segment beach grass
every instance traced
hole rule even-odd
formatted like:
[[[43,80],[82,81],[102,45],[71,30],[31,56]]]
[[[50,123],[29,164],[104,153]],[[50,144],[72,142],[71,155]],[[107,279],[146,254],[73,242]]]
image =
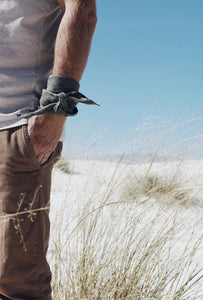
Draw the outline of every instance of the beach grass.
[[[132,166],[126,165],[120,170],[121,160],[114,168],[109,178],[104,185],[98,183],[93,191],[89,190],[87,199],[74,218],[68,218],[68,206],[64,198],[63,207],[55,220],[54,242],[52,244],[52,254],[50,258],[50,262],[53,274],[52,282],[53,292],[53,299],[58,300],[73,299],[77,300],[86,299],[130,299],[134,300],[145,299],[200,299],[203,294],[203,271],[198,260],[202,247],[201,218],[197,213],[196,218],[188,219],[188,210],[195,199],[194,194],[198,187],[187,187],[181,184],[178,173],[179,163],[176,168],[172,168],[169,176],[164,176],[158,172],[154,173],[153,167],[157,168],[155,163],[145,164],[144,172],[138,172],[137,166],[132,173]],[[127,171],[123,177],[123,168]]]

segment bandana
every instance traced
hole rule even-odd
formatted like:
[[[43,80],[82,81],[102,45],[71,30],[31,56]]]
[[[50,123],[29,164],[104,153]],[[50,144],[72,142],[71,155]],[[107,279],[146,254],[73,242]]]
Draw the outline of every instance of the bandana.
[[[61,76],[57,76],[51,75],[53,76],[49,76],[47,88],[42,90],[42,94],[39,103],[39,107],[35,110],[28,113],[22,113],[17,115],[18,117],[29,118],[33,116],[45,114],[55,114],[67,116],[74,116],[78,113],[77,104],[80,103],[91,105],[95,105],[99,106],[99,104],[88,98],[77,90],[79,90],[79,83],[72,79]]]

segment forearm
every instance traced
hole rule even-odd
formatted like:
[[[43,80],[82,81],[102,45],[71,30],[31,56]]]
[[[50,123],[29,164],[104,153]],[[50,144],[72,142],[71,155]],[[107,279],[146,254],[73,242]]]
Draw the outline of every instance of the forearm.
[[[58,1],[64,12],[64,14],[57,35],[55,47],[55,53],[53,69],[53,75],[58,75],[70,78],[79,82],[85,69],[96,24],[96,9],[95,0],[58,0]],[[64,115],[50,114],[45,114],[41,115],[37,115],[28,120],[28,130],[34,149],[36,155],[40,163],[45,162],[49,156],[54,150],[61,135],[62,129],[66,118]]]
[[[95,0],[63,0],[64,6],[63,4],[64,13],[58,32],[55,47],[55,55],[53,69],[53,75],[59,75],[75,79],[75,80],[80,81],[86,65],[89,54],[91,43],[95,28],[97,20],[96,15],[96,7]]]

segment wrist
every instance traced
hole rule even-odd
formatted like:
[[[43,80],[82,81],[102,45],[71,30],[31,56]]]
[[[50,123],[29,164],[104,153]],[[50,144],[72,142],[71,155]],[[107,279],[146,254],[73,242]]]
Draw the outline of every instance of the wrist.
[[[56,124],[60,126],[63,126],[66,120],[66,117],[62,115],[52,114],[45,114],[41,115],[37,115],[30,118],[29,121],[30,123],[39,124],[45,124],[45,123],[49,126],[50,126],[54,124],[54,127]]]
[[[53,122],[51,121],[56,122],[56,120],[58,124],[62,124],[62,126],[65,122],[67,117],[62,115],[54,114],[48,114],[50,115],[45,115],[50,122]]]
[[[39,101],[39,106],[36,111],[25,114],[24,115],[25,119],[33,116],[46,114],[51,115],[51,114],[63,116],[60,120],[65,122],[64,117],[70,116],[74,116],[78,113],[77,104],[80,103],[91,105],[99,105],[78,91],[79,87],[79,83],[75,80],[67,77],[51,75],[48,79],[47,88],[42,90],[41,97]],[[19,114],[21,117],[23,114]]]
[[[48,90],[53,93],[60,93],[62,92],[67,93],[80,90],[79,89],[79,82],[74,79],[62,76],[50,75],[47,82],[47,90]]]

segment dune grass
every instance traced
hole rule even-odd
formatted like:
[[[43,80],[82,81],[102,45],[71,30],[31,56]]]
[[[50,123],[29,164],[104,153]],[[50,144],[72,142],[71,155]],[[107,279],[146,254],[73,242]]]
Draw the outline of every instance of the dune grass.
[[[69,163],[67,159],[61,159],[55,164],[55,168],[57,168],[63,172],[68,174],[69,173],[70,173]]]
[[[144,175],[138,173],[122,178],[118,163],[109,180],[103,186],[99,185],[93,192],[89,192],[88,200],[75,217],[73,223],[67,221],[66,205],[64,200],[63,213],[59,214],[54,227],[58,229],[55,234],[52,256],[50,260],[53,276],[52,282],[53,290],[53,299],[58,300],[73,299],[77,300],[86,299],[130,299],[134,300],[149,299],[200,299],[203,294],[203,271],[198,264],[198,257],[201,250],[203,237],[200,228],[201,218],[188,222],[188,212],[184,204],[193,201],[189,193],[179,182],[176,169],[171,177],[163,177],[152,174],[152,163]],[[170,206],[164,205],[170,202]]]

